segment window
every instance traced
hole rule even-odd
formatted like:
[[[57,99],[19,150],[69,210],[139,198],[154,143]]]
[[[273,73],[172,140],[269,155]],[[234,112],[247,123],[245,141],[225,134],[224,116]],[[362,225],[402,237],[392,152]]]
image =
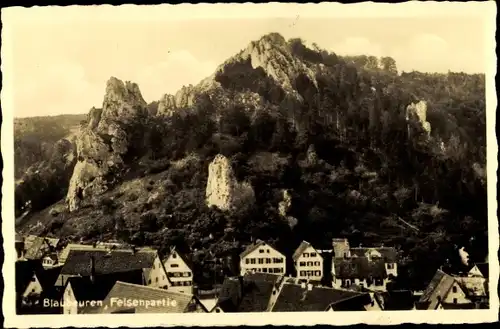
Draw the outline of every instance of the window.
[[[177,258],[177,256],[175,252],[172,256],[172,258],[175,258],[173,259]]]
[[[309,257],[309,253],[304,253],[303,256],[305,257]]]
[[[36,277],[34,276],[31,278],[31,282],[36,282]]]
[[[165,275],[163,275],[162,280],[165,280]]]
[[[263,272],[266,273],[267,273],[267,268],[263,268]]]
[[[270,258],[266,258],[266,264],[270,264],[271,263],[271,259]]]
[[[148,282],[148,284],[151,284],[151,279],[149,279]]]
[[[177,268],[180,266],[177,264],[171,264],[171,268]]]
[[[34,293],[35,293],[35,289],[33,288],[31,292]]]
[[[251,264],[256,264],[256,259],[255,258],[251,258],[250,261]]]
[[[264,259],[263,258],[259,258],[258,260],[258,264],[264,264]]]
[[[158,281],[158,277],[156,277],[155,280],[156,284]]]
[[[310,257],[315,257],[318,255],[314,252],[310,254]]]
[[[394,267],[395,266],[391,263],[387,264],[387,266],[388,269],[393,269]]]
[[[458,287],[454,286],[452,288],[453,293],[456,293],[457,292],[457,288]]]
[[[259,253],[264,253],[264,249],[259,249]]]
[[[313,266],[314,262],[307,262],[307,266]]]
[[[320,266],[320,262],[318,261],[317,261],[313,264],[316,266]]]
[[[250,262],[251,261],[247,258],[245,261],[246,264],[249,264]]]
[[[316,271],[315,274],[316,272],[316,276],[321,276],[321,271]]]
[[[304,276],[305,274],[304,275],[305,271],[300,271],[300,276]]]
[[[267,249],[266,252],[269,253],[270,253],[270,249]]]
[[[300,262],[299,265],[302,266],[306,266],[306,262]]]
[[[458,300],[457,302],[457,298],[453,298],[453,303],[456,304],[457,304]]]

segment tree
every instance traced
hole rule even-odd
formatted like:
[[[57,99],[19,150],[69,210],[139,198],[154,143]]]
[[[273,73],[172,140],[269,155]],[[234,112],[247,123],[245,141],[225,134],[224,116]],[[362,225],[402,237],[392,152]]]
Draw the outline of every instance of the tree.
[[[384,70],[388,72],[393,74],[397,74],[397,70],[396,61],[391,57],[382,57],[381,60],[381,65],[383,69]]]

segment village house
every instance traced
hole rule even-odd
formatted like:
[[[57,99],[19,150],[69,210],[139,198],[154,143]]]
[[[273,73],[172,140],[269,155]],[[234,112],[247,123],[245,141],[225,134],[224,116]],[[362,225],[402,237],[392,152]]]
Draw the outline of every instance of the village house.
[[[118,281],[113,287],[104,300],[102,306],[95,313],[189,313],[205,313],[208,311],[205,308],[194,295],[190,294],[179,293],[169,290],[122,282]]]
[[[320,281],[323,276],[323,258],[313,246],[309,242],[303,241],[296,250],[293,255],[293,260],[296,271],[296,276],[298,279]]]
[[[144,272],[140,269],[125,272],[121,272],[99,275],[95,275],[95,269],[90,276],[80,277],[70,277],[65,287],[62,300],[63,310],[63,314],[87,314],[97,312],[102,306],[103,301],[113,287],[118,281],[144,285]]]
[[[62,249],[58,255],[58,261],[62,266],[65,262],[71,250],[105,250],[124,249],[128,247],[121,243],[105,242],[97,242],[93,244],[85,244],[69,243]]]
[[[358,247],[354,248],[350,247],[348,239],[332,239],[332,286],[338,288],[345,288],[349,289],[357,287],[373,291],[386,291],[387,285],[393,278],[397,277],[397,272],[398,254],[395,248],[389,247]]]
[[[483,277],[478,277],[470,274],[467,276],[458,276],[447,274],[439,268],[417,303],[417,309],[433,310],[442,309],[474,309],[487,307],[489,295],[487,285],[487,280]]]
[[[240,255],[240,275],[244,275],[248,272],[256,272],[278,274],[286,274],[286,256],[265,242],[258,240],[257,242],[248,246]]]
[[[277,295],[275,303],[269,310],[273,312],[314,312],[335,311],[340,310],[333,305],[346,300],[352,300],[343,310],[380,310],[377,304],[368,293],[364,293],[340,289],[331,288],[304,282],[291,278],[286,278],[277,290]]]
[[[57,267],[45,270],[39,260],[27,260],[16,262],[15,274],[16,278],[16,295],[18,310],[21,313],[26,313],[35,310],[45,313],[57,313],[58,309],[55,310],[50,308],[44,307],[41,305],[43,298],[57,298],[57,292],[54,284],[57,279],[61,268]]]
[[[55,285],[65,286],[67,281],[70,277],[81,276],[90,276],[91,272],[91,259],[94,260],[95,271],[96,275],[131,271],[140,269],[144,272],[144,276],[146,281],[145,285],[156,287],[167,288],[171,285],[164,267],[156,250],[148,248],[138,249],[132,248],[121,250],[108,250],[101,248],[81,250],[70,250],[66,260],[62,268],[61,273]]]
[[[169,253],[164,259],[163,264],[167,274],[167,276],[170,281],[170,285],[169,289],[175,292],[191,294],[193,293],[193,274],[188,261],[174,248],[172,248]]]

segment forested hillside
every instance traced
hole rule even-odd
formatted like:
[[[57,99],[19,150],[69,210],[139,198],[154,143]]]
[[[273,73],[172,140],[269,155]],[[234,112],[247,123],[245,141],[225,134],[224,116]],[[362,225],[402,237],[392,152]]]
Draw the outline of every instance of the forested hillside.
[[[272,242],[289,256],[302,240],[314,242],[318,248],[329,248],[333,237],[346,237],[355,245],[383,244],[399,247],[403,258],[399,285],[421,290],[441,264],[453,263],[457,248],[465,246],[473,261],[483,261],[487,254],[487,235],[485,89],[485,75],[469,75],[461,73],[433,74],[415,72],[398,74],[394,60],[361,56],[344,58],[320,49],[309,49],[298,39],[287,42],[285,57],[302,63],[315,75],[297,74],[290,79],[295,96],[271,79],[262,68],[254,69],[248,62],[238,61],[223,66],[214,77],[230,100],[235,92],[257,93],[262,99],[250,109],[237,101],[219,102],[215,94],[198,94],[195,103],[168,116],[155,115],[155,104],[150,104],[148,114],[139,117],[125,128],[129,141],[134,141],[125,158],[127,169],[108,191],[91,199],[77,211],[48,212],[56,200],[37,197],[39,211],[29,215],[28,223],[42,222],[44,227],[24,225],[23,229],[57,235],[69,240],[116,239],[138,244],[154,245],[164,252],[173,244],[193,257],[196,275],[201,282],[212,282],[213,266],[203,261],[218,258],[227,259],[238,255],[244,245],[257,238]],[[205,196],[209,164],[218,153],[230,158],[238,180],[249,182],[255,191],[255,203],[232,213],[206,207]],[[431,127],[430,135],[417,120],[407,119],[407,106],[422,100],[427,103],[427,119]],[[297,225],[292,225],[277,211],[284,190],[289,190],[293,198],[287,216],[297,219]],[[20,213],[25,200],[34,200],[34,189],[25,176],[26,185],[15,192]]]

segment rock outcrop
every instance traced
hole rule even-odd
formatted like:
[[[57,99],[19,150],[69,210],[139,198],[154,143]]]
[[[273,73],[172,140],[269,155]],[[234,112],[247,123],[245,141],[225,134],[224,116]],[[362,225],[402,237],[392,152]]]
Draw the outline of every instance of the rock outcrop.
[[[431,131],[431,127],[430,122],[426,121],[427,107],[427,103],[424,101],[419,101],[417,104],[413,103],[407,106],[406,117],[407,122],[412,117],[416,118],[428,135],[430,135]]]
[[[139,116],[145,114],[147,110],[147,104],[142,97],[137,84],[129,82],[123,82],[113,77],[108,80],[102,109],[92,108],[89,113],[87,127],[83,127],[76,139],[77,160],[70,182],[66,199],[70,211],[78,210],[82,200],[105,192],[114,181],[123,165],[123,156],[127,153],[129,146],[127,135],[123,127],[132,122]]]
[[[229,159],[219,153],[209,165],[209,172],[206,190],[206,199],[208,207],[213,206],[226,211],[235,209],[245,205],[252,204],[255,202],[255,195],[253,189],[250,184],[246,182],[241,183],[236,180]]]

